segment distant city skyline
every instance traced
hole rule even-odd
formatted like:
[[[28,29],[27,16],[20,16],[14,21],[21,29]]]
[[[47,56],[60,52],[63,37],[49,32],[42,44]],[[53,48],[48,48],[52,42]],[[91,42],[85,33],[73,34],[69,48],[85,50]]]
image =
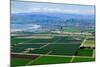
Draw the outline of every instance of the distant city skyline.
[[[72,13],[77,14],[89,14],[94,15],[95,13],[95,6],[89,6],[83,5],[85,6],[81,5],[76,5],[72,4],[74,5],[68,4],[60,4],[50,3],[46,3],[32,2],[23,2],[19,1],[21,2],[15,1],[11,1],[11,13],[24,13],[37,12],[41,12],[54,13],[70,13],[74,14]]]

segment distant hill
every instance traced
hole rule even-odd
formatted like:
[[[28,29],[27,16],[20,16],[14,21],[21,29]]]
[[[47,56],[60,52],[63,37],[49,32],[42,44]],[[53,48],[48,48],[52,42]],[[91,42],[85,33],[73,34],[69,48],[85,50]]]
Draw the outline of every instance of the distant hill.
[[[64,27],[62,26],[67,27],[78,27],[84,29],[85,28],[92,27],[96,26],[93,24],[95,24],[95,20],[94,15],[90,15],[78,14],[71,14],[57,13],[40,13],[36,12],[38,13],[21,13],[11,14],[11,24],[14,24],[15,26],[15,23],[18,29],[18,25],[21,25],[20,28],[20,29],[23,28],[21,26],[26,27],[28,26],[24,26],[28,24],[28,25],[31,24],[29,25],[33,24],[31,25],[35,24],[40,25],[44,30],[45,28],[48,29],[46,28],[50,29],[50,27],[59,28],[60,27]],[[13,25],[12,28],[14,27]]]

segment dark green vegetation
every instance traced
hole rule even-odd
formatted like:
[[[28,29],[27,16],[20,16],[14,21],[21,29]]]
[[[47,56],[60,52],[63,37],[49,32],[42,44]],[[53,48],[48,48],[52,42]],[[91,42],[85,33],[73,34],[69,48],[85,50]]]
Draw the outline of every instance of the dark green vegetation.
[[[80,57],[75,57],[73,61],[71,62],[84,62],[95,61],[95,58],[91,58],[93,57],[89,58],[85,57],[79,58]]]
[[[12,52],[19,52],[17,53],[22,52],[23,52],[27,50],[29,48],[34,48],[34,50],[28,50],[28,53],[37,54],[48,54],[48,53],[52,55],[74,55],[76,51],[79,47],[81,44],[82,40],[83,39],[74,37],[68,36],[56,36],[50,39],[43,39],[29,38],[18,38],[16,37],[17,38],[13,39],[11,43],[12,43]]]
[[[24,59],[18,58],[15,58],[11,59],[11,66],[23,66],[25,65],[30,61],[32,60],[28,59]]]
[[[31,40],[31,37],[30,39],[28,38],[13,38],[15,37],[11,38],[11,45],[14,45],[20,43],[27,42]]]
[[[74,57],[72,61],[72,57],[69,57],[65,56],[67,57],[57,56],[41,56],[39,57],[38,57],[34,59],[27,59],[23,58],[25,59],[17,58],[12,58],[11,62],[11,66],[21,66],[25,65],[23,66],[28,65],[36,65],[49,64],[53,64],[64,63],[77,62],[84,62],[95,61],[95,58],[89,57]]]
[[[11,39],[11,43],[12,45],[22,43],[45,43],[52,42],[56,39],[52,39],[48,38],[49,39],[42,38],[44,39],[36,38],[24,38],[18,37],[20,38],[16,37],[13,36]]]
[[[33,59],[29,59],[14,57],[12,57],[11,62],[11,66],[18,66],[33,65],[49,64],[65,63],[76,62],[83,62],[94,61],[95,59],[93,53],[94,55],[94,52],[92,48],[86,48],[89,43],[90,44],[89,46],[93,44],[92,42],[96,39],[92,38],[90,38],[86,39],[86,40],[82,47],[80,49],[80,46],[85,38],[80,36],[51,36],[51,38],[23,38],[24,37],[20,38],[22,37],[13,36],[12,38],[11,36],[11,52],[14,53],[32,54],[34,54],[32,55],[36,54],[39,56]],[[87,41],[91,41],[88,43],[87,42]],[[86,47],[83,46],[86,45]],[[48,36],[50,37],[50,35]],[[74,56],[76,57],[73,57]]]
[[[48,39],[50,38],[46,39],[38,39],[40,38],[36,39],[37,38],[33,39],[35,38],[32,39],[26,43],[46,43],[53,42],[53,39]]]
[[[37,49],[29,52],[31,53],[42,54],[40,53],[44,54],[48,54],[48,53],[54,55],[74,55],[76,51],[80,45],[79,43],[77,44],[61,44],[57,43],[59,44],[50,44],[47,46],[41,49]],[[49,53],[49,52],[50,52],[51,53]]]
[[[35,49],[40,47],[46,44],[19,44],[17,45],[12,46],[12,52],[21,52],[27,50],[29,48],[35,48]]]
[[[93,49],[85,48],[81,49],[80,48],[77,52],[77,55],[80,56],[92,56],[93,52]]]
[[[46,64],[53,64],[62,63],[66,63],[70,62],[71,58],[72,57],[62,57],[50,56],[42,56],[40,57],[36,60],[35,60],[29,65],[33,64],[31,65],[35,65]]]

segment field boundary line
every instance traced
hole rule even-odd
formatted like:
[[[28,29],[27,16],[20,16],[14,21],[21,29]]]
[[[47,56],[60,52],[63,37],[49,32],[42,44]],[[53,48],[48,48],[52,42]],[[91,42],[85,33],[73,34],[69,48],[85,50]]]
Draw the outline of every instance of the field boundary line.
[[[53,52],[51,51],[50,51],[45,55],[48,55]]]
[[[51,43],[47,43],[47,44],[40,47],[39,49],[41,49],[49,45]]]
[[[71,57],[73,56],[69,56],[59,55],[52,55],[40,54],[31,54],[19,53],[12,53],[10,54],[14,54],[25,55],[35,55],[46,56],[50,56],[63,57]],[[94,57],[82,56],[74,56],[74,57],[85,58],[92,58]]]
[[[80,47],[84,46],[85,41],[86,43],[87,38],[85,38],[81,44]]]
[[[72,60],[71,58],[70,62],[74,62],[73,61],[75,57],[76,56],[72,56]]]
[[[39,56],[38,58],[34,59],[26,64],[26,65],[30,65],[31,64],[37,60],[41,57],[43,56]]]
[[[49,45],[49,44],[56,43],[56,41],[60,40],[61,39],[57,39],[57,40],[51,43],[47,43],[46,45],[40,47],[39,49],[41,49]]]
[[[60,40],[60,38],[55,41],[51,43],[55,43]]]

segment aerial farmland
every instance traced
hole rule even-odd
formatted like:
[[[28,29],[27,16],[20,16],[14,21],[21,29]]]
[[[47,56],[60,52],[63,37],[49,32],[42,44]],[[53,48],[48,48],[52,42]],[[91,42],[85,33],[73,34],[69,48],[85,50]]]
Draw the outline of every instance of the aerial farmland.
[[[61,4],[45,3],[25,2],[21,1],[21,2],[16,1],[12,1],[11,4],[11,26],[11,66],[19,66],[38,65],[50,64],[67,63],[86,62],[90,62],[95,61],[95,25],[94,10],[95,6],[74,5]],[[69,13],[65,7],[67,7],[69,11],[70,10],[75,10],[75,7],[79,12],[78,13],[73,11]],[[31,10],[26,10],[26,8],[28,9],[29,8],[33,10],[29,11]],[[84,11],[80,8],[86,8]],[[91,11],[90,12],[88,15],[87,11]],[[44,10],[44,8],[47,9],[48,7],[48,10]],[[15,7],[17,6],[21,7],[19,8]],[[58,9],[56,9],[52,6],[54,6]],[[22,5],[23,3],[25,6],[24,6]],[[41,10],[39,9],[37,8],[41,8]],[[65,11],[61,11],[61,9],[63,10]],[[25,7],[26,5],[28,7]],[[23,11],[22,9],[23,7]],[[51,9],[52,7],[52,11]],[[44,6],[45,5],[47,6]]]

